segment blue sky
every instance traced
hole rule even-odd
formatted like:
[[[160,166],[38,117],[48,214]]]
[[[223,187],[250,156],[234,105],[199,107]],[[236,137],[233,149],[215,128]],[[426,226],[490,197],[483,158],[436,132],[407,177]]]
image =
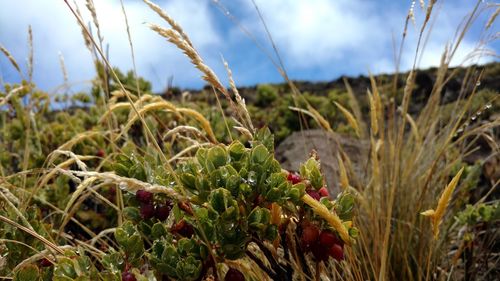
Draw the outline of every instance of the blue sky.
[[[402,0],[383,0],[379,1],[357,0],[256,0],[279,50],[291,78],[301,80],[326,81],[335,79],[342,75],[390,72],[394,70],[394,59],[393,40],[400,41],[405,19],[412,1]],[[64,81],[59,59],[62,55],[73,90],[89,87],[94,72],[91,55],[84,45],[80,30],[76,21],[62,0],[2,0],[0,4],[0,44],[9,50],[26,73],[28,52],[27,35],[28,25],[32,24],[34,39],[34,80],[40,88],[54,93]],[[208,65],[214,69],[222,81],[228,81],[220,56],[227,60],[233,72],[236,83],[241,86],[270,82],[279,82],[283,80],[269,59],[242,31],[209,0],[155,0],[159,5],[181,24]],[[174,86],[186,88],[200,88],[204,84],[199,74],[179,50],[149,29],[145,23],[155,23],[168,26],[140,0],[124,0],[136,54],[137,69],[139,74],[152,82],[155,91],[160,91],[166,87],[168,79],[172,76]],[[456,28],[475,5],[475,0],[437,0],[434,17],[433,28],[420,63],[421,68],[438,65],[444,46],[454,39]],[[122,11],[118,0],[94,0],[105,43],[109,45],[110,62],[124,71],[133,68]],[[219,0],[263,45],[271,53],[271,47],[251,0]],[[478,18],[457,52],[453,65],[459,65],[484,37],[483,27],[494,9],[489,8]],[[401,69],[409,69],[412,65],[418,29],[425,15],[417,0],[414,11],[416,24],[410,24],[408,36],[401,63]],[[21,79],[4,56],[0,54],[0,77],[5,83],[17,82]],[[86,22],[92,21],[83,0],[76,0]],[[492,61],[494,57],[473,57],[464,64]],[[497,53],[500,47],[497,41],[483,46]],[[494,24],[488,31],[490,35],[499,32],[498,24]],[[491,1],[482,1],[481,9],[496,4]]]

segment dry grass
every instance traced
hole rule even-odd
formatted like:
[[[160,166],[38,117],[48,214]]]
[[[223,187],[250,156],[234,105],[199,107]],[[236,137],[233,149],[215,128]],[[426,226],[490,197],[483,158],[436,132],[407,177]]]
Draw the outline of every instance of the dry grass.
[[[450,62],[479,10],[477,5],[463,26],[455,42],[444,52],[435,84],[427,104],[418,116],[411,116],[408,111],[415,85],[417,61],[424,49],[420,42],[426,35],[436,1],[430,0],[427,6],[420,0],[420,6],[425,12],[425,18],[420,30],[413,68],[406,79],[401,106],[387,98],[397,91],[397,74],[394,83],[394,93],[381,92],[374,77],[370,75],[371,88],[367,93],[370,108],[369,129],[352,90],[345,80],[352,110],[340,104],[334,103],[358,136],[370,142],[370,163],[366,176],[358,186],[349,177],[353,170],[348,155],[341,151],[337,156],[341,189],[350,191],[356,196],[358,204],[357,217],[353,223],[360,229],[360,236],[347,251],[347,259],[339,264],[328,263],[312,269],[316,277],[323,276],[332,280],[446,280],[459,261],[447,259],[450,242],[456,234],[449,211],[454,190],[461,188],[460,178],[463,168],[456,175],[452,172],[470,150],[464,148],[465,139],[480,134],[487,135],[489,129],[500,125],[500,120],[485,124],[472,130],[463,130],[459,138],[455,138],[467,118],[468,108],[475,94],[476,87],[468,95],[465,106],[457,109],[447,124],[442,124],[439,103],[444,86],[456,73],[448,69]],[[208,119],[193,109],[179,107],[158,97],[140,93],[137,80],[137,96],[127,91],[103,54],[103,41],[93,2],[88,0],[87,5],[97,29],[98,40],[94,39],[76,10],[68,4],[81,26],[87,47],[96,50],[110,75],[118,81],[121,90],[110,93],[107,88],[106,108],[100,122],[108,122],[108,130],[104,132],[84,132],[62,145],[49,156],[44,166],[50,168],[40,176],[32,194],[22,201],[1,185],[0,195],[23,225],[1,215],[0,220],[35,237],[46,246],[46,250],[34,255],[19,266],[47,256],[60,254],[71,245],[59,246],[35,232],[22,213],[33,199],[44,200],[36,197],[36,192],[58,175],[64,175],[79,183],[63,210],[51,205],[54,212],[61,214],[63,218],[57,236],[89,249],[97,257],[102,257],[102,252],[95,247],[96,243],[112,247],[104,238],[114,232],[114,227],[97,234],[87,231],[94,237],[89,241],[77,241],[62,230],[70,220],[86,228],[73,216],[86,198],[93,196],[118,212],[118,224],[122,224],[124,203],[121,190],[134,192],[140,189],[163,194],[181,201],[187,198],[185,191],[119,176],[111,172],[88,171],[86,161],[96,160],[94,156],[76,155],[69,150],[78,143],[95,138],[104,138],[116,154],[122,152],[115,142],[127,138],[127,132],[135,122],[140,121],[150,145],[154,148],[165,169],[174,175],[172,165],[184,157],[191,156],[199,147],[209,147],[219,143]],[[185,32],[166,12],[148,0],[143,1],[170,25],[169,29],[151,23],[150,28],[178,47],[202,73],[202,78],[213,87],[215,95],[222,94],[233,109],[234,117],[239,125],[234,129],[251,139],[255,131],[244,100],[239,94],[227,62],[223,61],[228,74],[232,95],[215,74],[203,61]],[[306,194],[302,200],[335,229],[347,244],[351,244],[349,234],[339,218]],[[147,121],[156,112],[163,112],[174,116],[183,122],[165,131],[152,131]],[[158,143],[157,134],[163,139],[183,140],[192,143],[168,158]],[[290,108],[312,118],[326,131],[333,131],[328,121],[306,102],[307,109],[295,107]],[[249,272],[257,279],[268,277],[264,272],[250,268],[253,260],[225,261],[227,265]],[[103,197],[97,190],[107,186],[119,186],[116,204]],[[300,272],[299,277],[306,281],[297,252],[300,248],[293,244],[291,266]],[[289,79],[278,55],[279,62],[275,64],[291,87],[296,99],[302,99],[299,91]],[[126,124],[115,124],[115,112],[129,110]],[[19,65],[6,49],[0,45],[0,49],[20,74]],[[8,102],[9,98],[22,90],[23,86],[12,90],[0,102],[0,106]],[[30,118],[26,118],[27,136],[38,133],[36,128],[31,128]],[[123,8],[132,56],[135,65],[134,51],[125,12]],[[484,27],[489,29],[499,12],[498,7]],[[478,80],[471,75],[462,83],[477,85]],[[22,158],[26,169],[30,151],[27,146]],[[413,19],[415,0],[406,21]],[[75,163],[81,171],[67,170]],[[293,233],[294,222],[286,231]],[[421,213],[432,218],[430,223]],[[28,74],[31,79],[32,71],[31,66]],[[120,102],[120,98],[126,98],[127,102]],[[61,161],[62,156],[69,158]],[[406,35],[406,27],[402,41]]]

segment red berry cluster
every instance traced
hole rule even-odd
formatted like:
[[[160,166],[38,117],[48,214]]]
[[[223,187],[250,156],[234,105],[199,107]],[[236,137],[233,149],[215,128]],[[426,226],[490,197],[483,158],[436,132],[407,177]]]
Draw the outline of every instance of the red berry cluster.
[[[296,184],[301,182],[302,181],[301,177],[297,174],[292,172],[289,172],[287,176],[287,180],[293,184]]]
[[[126,271],[122,273],[122,281],[136,281],[136,280],[135,276],[130,272]]]
[[[183,219],[177,223],[172,226],[171,231],[172,233],[176,233],[183,237],[191,237],[194,233],[194,229],[192,225],[188,223]]]
[[[313,198],[319,201],[321,197],[329,197],[329,193],[326,187],[324,186],[318,190],[313,189],[312,187],[308,186],[306,189],[306,193]],[[287,176],[287,180],[293,184],[296,184],[301,182],[304,180],[298,174],[291,172],[289,172]]]
[[[171,205],[168,200],[165,204],[159,203],[155,204],[153,197],[153,193],[143,190],[138,190],[136,193],[136,197],[140,204],[140,214],[143,219],[149,219],[155,217],[159,220],[163,221],[167,219],[170,213],[171,209]]]
[[[339,261],[344,260],[343,246],[344,244],[342,240],[338,238],[338,236],[329,230],[322,230],[321,233],[319,229],[316,225],[309,223],[304,223],[302,227],[301,243],[306,250],[310,250],[314,256],[318,261],[324,261],[331,257]]]

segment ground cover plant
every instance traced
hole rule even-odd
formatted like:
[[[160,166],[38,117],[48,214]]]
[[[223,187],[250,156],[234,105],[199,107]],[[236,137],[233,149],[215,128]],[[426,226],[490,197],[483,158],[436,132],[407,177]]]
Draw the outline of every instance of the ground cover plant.
[[[167,27],[151,24],[151,29],[176,46],[201,71],[209,98],[180,96],[170,99],[152,93],[150,84],[132,71],[126,74],[111,66],[104,55],[102,38],[92,36],[75,6],[66,2],[80,25],[88,48],[94,55],[97,74],[91,92],[59,97],[57,101],[31,83],[31,69],[20,84],[4,84],[0,96],[0,222],[0,276],[8,280],[403,280],[450,280],[493,279],[498,277],[498,224],[500,213],[497,194],[498,178],[489,177],[485,184],[484,159],[473,163],[466,159],[477,150],[478,139],[485,140],[492,156],[498,155],[499,98],[497,89],[478,90],[485,76],[498,74],[498,64],[450,69],[449,64],[470,24],[482,10],[480,0],[459,31],[457,39],[445,50],[429,94],[415,111],[418,69],[388,78],[370,76],[366,95],[354,93],[348,82],[345,90],[332,90],[324,96],[300,92],[281,66],[286,85],[258,85],[254,99],[242,97],[225,62],[230,85],[227,89],[199,55],[188,36],[172,17],[153,3],[145,0],[145,4],[161,17]],[[322,160],[314,150],[297,171],[284,170],[274,156],[275,145],[292,132],[310,127],[345,133],[368,142],[370,153],[364,177],[355,173],[349,155],[341,150],[336,152],[340,191],[334,191],[326,185],[321,166]],[[462,80],[458,96],[444,104],[443,88],[458,74]],[[426,17],[421,29],[421,37],[426,34],[436,1],[430,1],[423,11]],[[95,27],[100,30],[92,1],[87,1]],[[20,72],[17,62],[3,46],[1,51]],[[57,102],[71,105],[61,110],[50,106]]]

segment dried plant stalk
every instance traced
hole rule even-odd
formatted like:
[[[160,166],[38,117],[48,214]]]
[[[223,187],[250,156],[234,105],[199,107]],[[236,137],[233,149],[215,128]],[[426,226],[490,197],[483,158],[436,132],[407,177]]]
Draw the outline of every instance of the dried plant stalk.
[[[360,128],[356,119],[348,110],[338,103],[336,102],[334,102],[335,104],[340,110],[347,120],[349,124],[355,131],[358,136],[361,136]]]
[[[446,209],[448,205],[452,195],[458,183],[462,173],[465,170],[463,166],[446,187],[440,197],[436,208],[435,210],[431,209],[425,211],[420,214],[431,218],[432,227],[433,227],[434,238],[437,239],[439,234],[439,226],[441,223]]]
[[[316,200],[307,194],[302,197],[302,201],[311,207],[315,213],[327,221],[339,234],[342,240],[348,245],[352,244],[350,238],[348,231],[342,223],[341,219],[336,214],[329,211],[326,207]]]
[[[22,75],[22,73],[19,66],[17,62],[7,49],[4,46],[0,45],[0,51],[7,57],[10,62],[18,72]]]

